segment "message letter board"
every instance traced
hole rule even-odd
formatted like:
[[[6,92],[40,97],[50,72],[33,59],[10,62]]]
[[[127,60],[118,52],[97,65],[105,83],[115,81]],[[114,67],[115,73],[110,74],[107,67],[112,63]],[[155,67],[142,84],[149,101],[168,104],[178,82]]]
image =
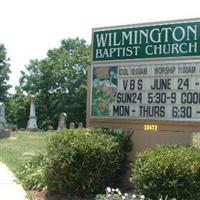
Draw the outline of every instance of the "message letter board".
[[[186,121],[200,121],[200,42],[200,20],[194,20],[192,21],[170,22],[151,24],[95,29],[93,30],[92,45],[93,58],[91,71],[90,82],[90,118],[97,119],[108,119],[159,120]]]

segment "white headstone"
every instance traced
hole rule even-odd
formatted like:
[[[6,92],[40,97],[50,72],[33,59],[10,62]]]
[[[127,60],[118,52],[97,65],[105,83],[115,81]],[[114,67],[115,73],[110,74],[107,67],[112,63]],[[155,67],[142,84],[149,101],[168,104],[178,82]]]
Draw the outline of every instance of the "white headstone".
[[[27,125],[27,130],[33,131],[38,130],[37,122],[36,119],[35,104],[35,97],[33,94],[31,97],[30,112],[30,114],[29,119]]]
[[[65,113],[61,113],[59,118],[58,129],[56,130],[61,130],[66,128],[66,122],[67,114]]]
[[[5,117],[5,104],[1,102],[0,105],[0,138],[6,138],[10,136],[10,131],[7,129],[5,129],[6,120]]]
[[[0,105],[0,129],[4,129],[5,127],[6,120],[5,117],[5,104],[1,102]]]
[[[83,128],[83,122],[79,122],[78,127],[79,128]]]
[[[70,129],[74,129],[75,128],[75,124],[72,122],[70,122],[69,127]]]

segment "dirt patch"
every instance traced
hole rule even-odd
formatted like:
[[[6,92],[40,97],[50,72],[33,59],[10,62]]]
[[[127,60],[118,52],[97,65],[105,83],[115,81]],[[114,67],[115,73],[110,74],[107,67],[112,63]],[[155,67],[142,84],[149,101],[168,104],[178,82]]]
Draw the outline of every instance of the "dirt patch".
[[[46,192],[44,191],[39,191],[35,190],[33,191],[29,191],[28,193],[30,197],[31,200],[45,200]]]
[[[65,195],[54,193],[47,193],[46,191],[42,191],[34,190],[35,191],[30,191],[29,194],[31,200],[93,200],[88,198],[87,199],[77,198],[70,198],[65,196]]]

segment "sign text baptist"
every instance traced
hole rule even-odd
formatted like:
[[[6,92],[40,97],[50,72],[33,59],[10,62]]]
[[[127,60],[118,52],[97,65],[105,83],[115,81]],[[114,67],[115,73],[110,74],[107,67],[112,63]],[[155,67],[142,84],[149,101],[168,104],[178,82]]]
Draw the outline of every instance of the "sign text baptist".
[[[200,56],[200,47],[198,41],[200,38],[200,22],[196,21],[198,22],[194,22],[171,24],[158,25],[138,27],[121,28],[109,30],[102,30],[94,31],[93,36],[93,61],[116,60],[130,59],[151,58],[169,57],[190,56]]]

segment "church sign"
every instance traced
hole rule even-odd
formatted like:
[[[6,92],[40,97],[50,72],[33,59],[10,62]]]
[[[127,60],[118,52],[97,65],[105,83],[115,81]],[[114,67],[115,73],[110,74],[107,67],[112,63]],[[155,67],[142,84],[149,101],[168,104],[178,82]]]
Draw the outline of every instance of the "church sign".
[[[94,30],[93,35],[93,61],[118,60],[134,59],[153,58],[175,57],[190,56],[200,56],[200,48],[199,44],[200,36],[200,21],[196,21],[194,22],[187,22],[168,24],[164,24],[140,26],[132,26],[132,27],[101,30]]]
[[[162,23],[121,27],[94,29],[92,39],[93,51],[93,57],[90,80],[89,115],[89,119],[114,119],[147,120],[196,121],[200,121],[200,39],[200,20],[194,20],[192,21],[170,22]]]

